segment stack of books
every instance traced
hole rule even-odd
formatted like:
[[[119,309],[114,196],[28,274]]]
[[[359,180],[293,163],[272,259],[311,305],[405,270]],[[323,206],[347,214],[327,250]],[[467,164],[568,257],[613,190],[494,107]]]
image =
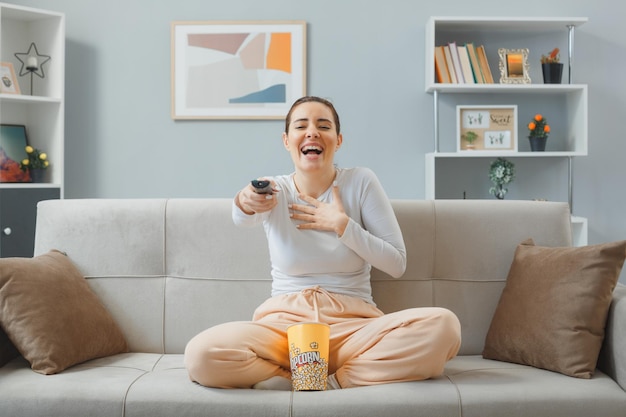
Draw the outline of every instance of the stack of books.
[[[494,83],[494,81],[486,55],[484,45],[476,46],[472,43],[467,43],[464,45],[457,45],[456,42],[451,42],[446,45],[439,46],[435,46],[435,64],[436,82],[441,83],[478,84],[485,84]]]

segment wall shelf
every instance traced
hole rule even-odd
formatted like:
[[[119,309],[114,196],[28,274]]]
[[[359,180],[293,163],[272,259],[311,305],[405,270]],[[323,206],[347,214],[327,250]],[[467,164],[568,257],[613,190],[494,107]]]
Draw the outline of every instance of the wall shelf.
[[[25,125],[29,144],[48,154],[50,165],[46,173],[47,181],[43,183],[0,183],[0,197],[2,209],[0,215],[0,257],[11,256],[32,256],[36,209],[37,202],[43,199],[54,198],[62,198],[64,194],[64,152],[65,36],[65,15],[61,13],[4,3],[0,3],[0,61],[12,63],[15,70],[21,94],[0,94],[0,123]],[[52,57],[44,66],[45,78],[35,76],[32,81],[32,93],[30,74],[20,78],[19,73],[22,64],[13,54],[28,51],[32,42],[36,43],[38,52]],[[11,229],[11,233],[3,232]]]
[[[478,158],[493,158],[502,157],[524,161],[543,161],[548,164],[551,158],[558,158],[566,163],[567,200],[573,212],[572,192],[573,186],[572,164],[575,157],[587,156],[588,150],[588,96],[587,85],[573,82],[573,57],[574,29],[587,22],[585,17],[454,17],[431,17],[426,23],[425,66],[425,92],[433,96],[433,152],[425,154],[425,197],[430,200],[450,193],[438,192],[437,167],[440,162],[449,170],[453,164]],[[518,110],[516,151],[456,151],[456,105],[516,105]],[[484,45],[495,84],[447,84],[435,82],[435,46],[446,45],[450,42],[462,45],[472,42],[476,45]],[[533,82],[526,84],[500,84],[499,57],[496,51],[500,48],[514,49],[529,48],[530,77]],[[550,148],[545,152],[531,152],[528,143],[526,125],[537,112],[547,116],[553,129],[549,141]],[[565,58],[564,84],[543,84],[539,64],[541,55],[550,51],[558,46]],[[573,234],[576,245],[586,244],[587,234],[587,220],[573,215]],[[459,182],[471,173],[458,173]],[[463,163],[464,169],[470,169],[467,163]]]

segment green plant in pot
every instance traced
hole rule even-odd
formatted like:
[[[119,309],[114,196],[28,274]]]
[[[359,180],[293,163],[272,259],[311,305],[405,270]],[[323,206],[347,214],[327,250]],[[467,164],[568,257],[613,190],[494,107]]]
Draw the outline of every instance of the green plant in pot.
[[[548,136],[551,130],[548,124],[546,119],[540,114],[536,114],[533,119],[529,122],[527,126],[529,130],[529,139],[532,152],[533,151],[545,151],[546,144]]]
[[[555,48],[547,55],[542,55],[541,60],[543,76],[545,84],[560,84],[561,82],[563,68],[563,64],[560,61],[560,52],[559,48]]]
[[[27,158],[23,159],[20,164],[20,168],[24,171],[29,173],[30,179],[33,182],[43,182],[43,176],[46,170],[49,166],[49,162],[46,153],[34,148],[30,146],[26,146],[25,149],[27,154]]]
[[[468,144],[465,149],[474,149],[474,142],[477,140],[478,136],[474,131],[469,131],[462,135],[462,137]]]
[[[504,158],[498,158],[490,164],[489,176],[494,186],[489,188],[489,193],[493,195],[498,199],[504,199],[504,197],[508,191],[504,186],[512,182],[515,177],[515,169],[513,163]]]

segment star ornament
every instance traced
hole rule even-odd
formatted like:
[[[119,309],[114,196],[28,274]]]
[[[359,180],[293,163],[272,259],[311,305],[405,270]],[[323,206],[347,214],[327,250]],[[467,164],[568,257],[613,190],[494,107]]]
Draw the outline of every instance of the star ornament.
[[[50,56],[46,55],[39,54],[36,46],[34,42],[32,42],[29,49],[26,53],[14,53],[15,57],[23,64],[20,69],[19,76],[23,76],[29,73],[33,73],[42,78],[46,77],[43,68],[43,64],[47,63],[51,58]]]

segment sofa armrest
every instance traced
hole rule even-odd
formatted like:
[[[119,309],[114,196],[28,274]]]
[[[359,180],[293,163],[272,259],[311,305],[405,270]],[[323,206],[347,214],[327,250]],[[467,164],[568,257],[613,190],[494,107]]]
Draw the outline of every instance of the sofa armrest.
[[[618,283],[613,294],[613,298],[609,312],[605,332],[605,338],[598,362],[598,368],[616,381],[626,391],[626,351],[623,346],[626,346],[626,285]]]

